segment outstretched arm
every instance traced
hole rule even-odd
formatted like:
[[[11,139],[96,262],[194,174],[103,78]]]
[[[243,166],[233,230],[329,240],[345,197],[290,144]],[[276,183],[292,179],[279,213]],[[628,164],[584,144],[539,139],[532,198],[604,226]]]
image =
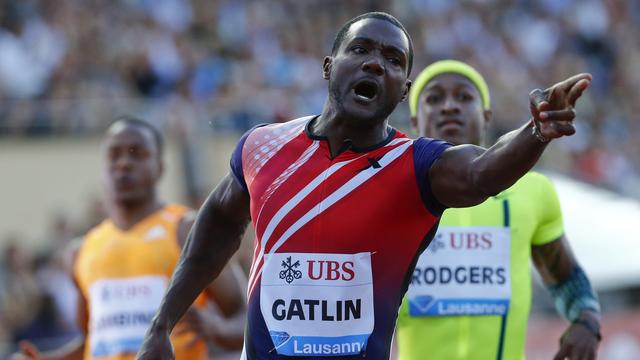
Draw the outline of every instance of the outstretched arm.
[[[242,235],[249,221],[249,196],[231,175],[227,175],[208,197],[199,212],[182,253],[166,294],[147,334],[138,355],[138,359],[169,359],[173,358],[168,335],[196,298],[219,274],[240,245]]]
[[[574,134],[575,130],[572,122],[575,117],[574,105],[577,100],[590,83],[591,74],[579,74],[555,85],[545,91],[535,90],[530,94],[531,111],[533,119],[526,125],[501,137],[496,144],[487,149],[472,145],[455,146],[445,150],[430,169],[429,176],[433,194],[439,202],[449,207],[467,207],[481,203],[487,198],[508,188],[533,167],[546,147],[548,140]]]
[[[559,312],[572,323],[567,329],[560,340],[560,348],[554,359],[563,359],[567,357],[571,359],[595,359],[600,339],[600,317],[598,301],[588,279],[574,257],[565,235],[547,244],[532,247],[532,256],[534,264],[545,284],[550,290]]]

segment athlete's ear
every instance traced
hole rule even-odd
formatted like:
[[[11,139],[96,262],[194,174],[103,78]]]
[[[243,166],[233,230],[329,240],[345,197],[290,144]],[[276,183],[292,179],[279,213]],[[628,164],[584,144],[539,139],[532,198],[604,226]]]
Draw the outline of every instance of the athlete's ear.
[[[417,116],[411,116],[410,119],[411,125],[413,130],[417,133],[419,133],[418,129]]]
[[[323,63],[323,77],[325,80],[329,80],[330,76],[331,67],[333,58],[330,56],[325,56]]]
[[[408,79],[407,79],[405,84],[405,88],[402,95],[401,102],[403,102],[407,100],[412,83],[412,81]]]
[[[158,179],[159,179],[163,176],[165,168],[164,163],[164,162],[161,158],[159,159],[158,160]]]

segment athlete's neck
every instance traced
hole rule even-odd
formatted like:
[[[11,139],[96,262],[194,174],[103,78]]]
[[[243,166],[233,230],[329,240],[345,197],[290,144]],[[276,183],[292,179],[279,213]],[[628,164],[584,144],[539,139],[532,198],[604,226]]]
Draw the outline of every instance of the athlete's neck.
[[[345,147],[345,143],[357,148],[364,148],[374,146],[384,141],[388,135],[388,123],[386,119],[382,121],[371,119],[371,121],[356,121],[339,113],[327,102],[320,116],[315,120],[311,129],[314,135],[325,136],[328,140],[331,156],[335,158]]]
[[[128,230],[134,227],[138,223],[161,208],[164,205],[154,197],[149,200],[135,203],[125,203],[109,202],[107,206],[107,215],[116,227],[122,230]]]

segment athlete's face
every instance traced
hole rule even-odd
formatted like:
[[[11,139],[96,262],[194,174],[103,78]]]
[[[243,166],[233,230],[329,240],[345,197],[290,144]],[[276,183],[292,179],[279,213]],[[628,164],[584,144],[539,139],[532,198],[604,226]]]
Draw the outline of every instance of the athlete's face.
[[[155,195],[155,187],[162,171],[159,149],[150,130],[140,126],[121,123],[115,125],[110,129],[105,142],[106,190],[109,199],[119,204],[126,205],[135,205],[147,201],[151,201]]]
[[[411,119],[420,136],[445,140],[456,145],[463,144],[471,144],[482,145],[487,127],[491,117],[491,112],[483,109],[482,100],[479,92],[469,79],[461,75],[452,73],[435,76],[425,87],[420,95],[419,99],[417,116]]]
[[[387,21],[369,18],[357,22],[351,25],[335,56],[325,58],[323,73],[324,78],[329,80],[329,95],[336,111],[350,119],[363,122],[365,126],[384,121],[400,101],[405,101],[411,83],[407,78],[409,42],[402,30]]]

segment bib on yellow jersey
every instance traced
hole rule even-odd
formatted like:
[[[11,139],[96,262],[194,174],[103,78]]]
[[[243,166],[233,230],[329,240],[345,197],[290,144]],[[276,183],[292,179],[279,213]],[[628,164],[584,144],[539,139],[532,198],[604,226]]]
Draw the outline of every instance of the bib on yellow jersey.
[[[453,316],[486,315],[506,315],[511,295],[510,264],[510,249],[511,235],[508,227],[441,227],[432,242],[419,258],[407,293],[410,316]]]
[[[370,253],[346,254],[283,253],[265,254],[265,266],[262,274],[260,298],[261,310],[278,354],[292,356],[338,356],[360,354],[366,347],[368,339],[374,328],[373,288]]]
[[[90,327],[91,334],[89,347],[93,358],[116,355],[124,353],[136,353],[142,344],[143,338],[160,304],[166,289],[167,279],[161,276],[141,276],[130,278],[97,280],[90,288],[91,309],[92,313]]]

